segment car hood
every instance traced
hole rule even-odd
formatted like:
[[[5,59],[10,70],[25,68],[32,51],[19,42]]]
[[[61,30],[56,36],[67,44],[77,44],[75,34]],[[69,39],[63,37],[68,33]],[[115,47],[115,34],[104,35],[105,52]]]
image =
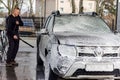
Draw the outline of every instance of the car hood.
[[[81,46],[120,46],[120,37],[116,35],[112,34],[114,33],[107,34],[103,33],[99,34],[89,34],[77,33],[73,33],[67,32],[69,33],[55,33],[56,38],[57,37],[60,42],[60,44],[70,45]]]

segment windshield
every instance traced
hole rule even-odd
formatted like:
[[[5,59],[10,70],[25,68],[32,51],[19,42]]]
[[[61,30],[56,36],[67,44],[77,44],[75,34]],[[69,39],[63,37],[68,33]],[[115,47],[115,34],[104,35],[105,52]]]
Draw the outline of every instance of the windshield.
[[[55,19],[55,23],[53,31],[56,32],[73,32],[88,33],[110,33],[111,32],[108,26],[102,19],[98,17],[88,16],[59,16],[61,17],[56,17]]]

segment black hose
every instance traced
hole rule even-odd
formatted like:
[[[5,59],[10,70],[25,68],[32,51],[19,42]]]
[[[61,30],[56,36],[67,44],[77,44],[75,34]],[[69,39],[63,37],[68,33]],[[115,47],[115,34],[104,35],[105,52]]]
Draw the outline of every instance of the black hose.
[[[33,48],[35,47],[22,39],[20,37],[19,40],[20,40],[31,47]]]

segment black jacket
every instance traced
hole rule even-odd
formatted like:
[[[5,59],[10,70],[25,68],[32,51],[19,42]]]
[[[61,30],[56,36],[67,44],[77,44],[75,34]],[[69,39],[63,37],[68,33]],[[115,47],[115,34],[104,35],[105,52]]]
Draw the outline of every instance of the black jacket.
[[[18,35],[19,33],[18,34],[19,26],[23,26],[23,23],[20,17],[21,16],[14,17],[13,15],[9,15],[6,19],[6,25],[7,35],[10,36]],[[20,22],[19,23],[19,25],[16,24],[16,21]]]

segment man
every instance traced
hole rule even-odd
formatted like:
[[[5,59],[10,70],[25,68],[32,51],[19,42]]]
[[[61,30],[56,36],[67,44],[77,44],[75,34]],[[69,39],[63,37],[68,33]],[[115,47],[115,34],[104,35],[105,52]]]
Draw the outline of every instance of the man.
[[[13,66],[18,66],[18,62],[17,64],[15,60],[16,56],[17,52],[18,52],[19,46],[19,34],[18,29],[19,31],[19,26],[23,26],[23,23],[19,15],[20,13],[20,9],[19,8],[15,8],[12,13],[12,14],[7,17],[6,21],[6,25],[7,35],[9,43],[9,47],[7,53],[7,55],[6,66],[10,67],[8,66],[12,67]]]

